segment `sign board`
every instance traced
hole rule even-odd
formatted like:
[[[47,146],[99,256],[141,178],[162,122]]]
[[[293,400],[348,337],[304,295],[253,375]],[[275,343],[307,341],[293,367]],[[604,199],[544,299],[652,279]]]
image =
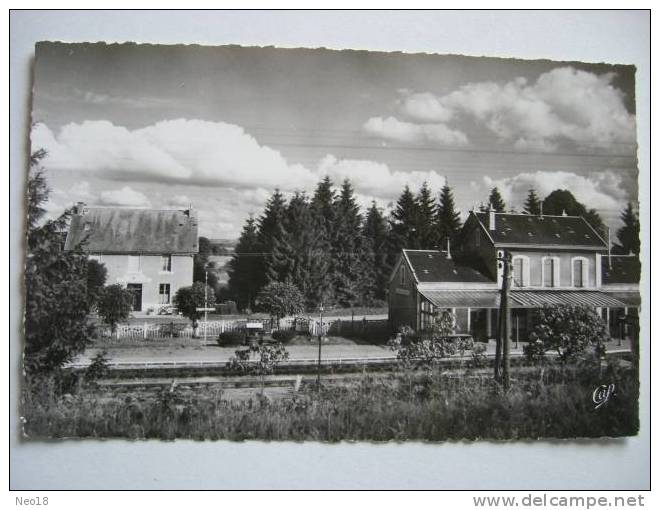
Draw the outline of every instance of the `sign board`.
[[[263,324],[260,322],[247,322],[246,324],[246,328],[249,329],[263,329]]]
[[[200,307],[196,308],[196,311],[215,311],[215,308],[211,308]]]

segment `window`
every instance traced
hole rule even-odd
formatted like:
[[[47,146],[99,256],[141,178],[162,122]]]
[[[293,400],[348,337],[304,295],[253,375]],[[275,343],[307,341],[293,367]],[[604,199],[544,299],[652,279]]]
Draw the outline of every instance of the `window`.
[[[588,278],[588,274],[587,270],[588,264],[586,259],[582,257],[575,257],[572,262],[572,282],[574,287],[582,288],[587,286]]]
[[[558,286],[559,279],[558,274],[557,259],[552,257],[548,257],[543,259],[543,287],[553,287]]]
[[[159,304],[170,304],[170,285],[169,283],[159,284]]]
[[[162,255],[161,258],[161,271],[164,272],[171,272],[171,267],[172,259],[171,255]]]
[[[129,255],[128,258],[128,271],[131,272],[139,272],[140,270],[140,256],[138,255]]]
[[[523,274],[524,266],[524,260],[519,257],[513,259],[513,281],[515,287],[524,287],[524,278]]]

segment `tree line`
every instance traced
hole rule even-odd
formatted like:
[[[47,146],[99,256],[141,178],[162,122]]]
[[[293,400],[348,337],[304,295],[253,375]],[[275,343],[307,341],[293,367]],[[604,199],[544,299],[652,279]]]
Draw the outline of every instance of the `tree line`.
[[[290,283],[301,291],[306,309],[314,311],[321,303],[327,307],[384,306],[387,282],[393,266],[402,249],[443,249],[447,240],[454,239],[462,227],[460,211],[456,207],[452,188],[446,183],[436,194],[426,182],[414,193],[407,184],[387,217],[374,201],[364,214],[357,203],[354,188],[348,178],[337,188],[328,176],[317,184],[312,196],[298,191],[287,201],[282,193],[276,189],[257,218],[251,216],[246,220],[229,266],[229,282],[227,291],[218,294],[226,295],[237,302],[239,309],[252,309],[260,290],[272,282]],[[526,214],[573,215],[582,216],[605,236],[606,228],[598,213],[581,203],[567,190],[555,190],[542,200],[534,189],[530,189],[521,212]],[[639,253],[639,219],[629,203],[622,216],[625,225],[618,231],[619,243],[613,251]],[[517,212],[507,206],[498,188],[494,186],[481,210],[493,209],[497,212]]]

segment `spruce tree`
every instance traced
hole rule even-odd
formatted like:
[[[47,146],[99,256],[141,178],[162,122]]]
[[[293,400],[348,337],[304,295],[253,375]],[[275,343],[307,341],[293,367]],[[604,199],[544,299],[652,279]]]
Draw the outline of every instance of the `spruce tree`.
[[[240,309],[253,308],[254,301],[261,287],[259,276],[261,257],[261,247],[258,238],[257,226],[255,218],[250,216],[244,226],[228,268],[229,282],[228,282],[230,293],[237,303]]]
[[[390,219],[389,262],[392,266],[402,249],[420,249],[421,247],[416,230],[417,222],[417,204],[409,186],[406,185],[397,202],[395,209],[392,211]]]
[[[502,213],[506,211],[506,205],[497,187],[494,187],[491,191],[489,197],[489,203],[491,207],[495,212]]]
[[[423,249],[433,249],[437,248],[439,240],[436,225],[437,203],[429,187],[427,182],[424,182],[416,197],[417,213],[415,228],[418,236],[419,246]]]
[[[259,288],[263,287],[268,281],[267,272],[267,261],[268,257],[272,252],[276,236],[280,236],[281,229],[283,228],[283,224],[286,205],[286,201],[280,191],[277,188],[267,202],[263,213],[258,222],[258,230],[257,234],[261,255],[258,259],[257,272],[255,278],[258,283]]]
[[[386,289],[391,267],[388,262],[387,244],[388,238],[388,225],[381,211],[373,200],[371,207],[367,212],[366,218],[364,223],[363,232],[367,246],[371,253],[373,258],[374,278],[374,297],[378,300],[385,300],[386,296]]]
[[[623,222],[623,226],[617,230],[617,235],[619,242],[614,248],[617,253],[626,254],[632,253],[639,256],[640,250],[640,224],[638,215],[634,211],[632,202],[628,202],[627,207],[621,212],[621,219]]]
[[[438,209],[436,219],[437,230],[440,243],[443,247],[447,239],[453,240],[457,235],[461,228],[460,214],[456,209],[452,190],[446,182],[441,191]]]
[[[524,213],[531,215],[540,215],[541,211],[540,205],[541,203],[537,195],[535,190],[533,188],[528,190],[528,195],[526,201],[524,205]]]
[[[352,307],[365,302],[374,287],[373,261],[362,233],[362,217],[355,199],[351,182],[347,178],[342,184],[339,196],[335,201],[336,221],[336,240],[334,258],[337,263],[333,274],[336,294],[339,305]]]
[[[310,210],[314,229],[317,235],[315,256],[319,259],[319,264],[326,269],[324,274],[317,277],[319,288],[318,303],[314,306],[318,306],[322,301],[325,306],[332,306],[335,302],[333,279],[337,262],[334,258],[334,253],[336,249],[336,215],[335,206],[336,194],[334,190],[332,180],[327,176],[318,183],[310,204]]]

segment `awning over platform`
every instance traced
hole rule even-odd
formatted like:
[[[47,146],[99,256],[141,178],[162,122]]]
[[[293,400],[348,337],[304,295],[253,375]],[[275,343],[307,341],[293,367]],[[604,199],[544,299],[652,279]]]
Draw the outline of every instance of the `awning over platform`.
[[[546,305],[566,305],[598,307],[620,307],[624,306],[622,302],[607,294],[599,291],[511,291],[512,308],[536,308]]]
[[[626,304],[612,295],[598,291],[546,290],[532,290],[526,291],[512,290],[510,294],[510,308],[538,308],[544,305],[578,305],[594,307],[614,307],[637,306],[632,304]],[[435,306],[439,308],[500,308],[500,290],[420,290],[420,294]]]
[[[430,302],[435,306],[439,308],[498,308],[500,300],[500,290],[495,290],[420,290],[420,293]]]
[[[621,291],[619,292],[608,292],[607,294],[615,299],[622,302],[625,306],[630,307],[641,307],[641,296],[639,292],[633,291]]]

